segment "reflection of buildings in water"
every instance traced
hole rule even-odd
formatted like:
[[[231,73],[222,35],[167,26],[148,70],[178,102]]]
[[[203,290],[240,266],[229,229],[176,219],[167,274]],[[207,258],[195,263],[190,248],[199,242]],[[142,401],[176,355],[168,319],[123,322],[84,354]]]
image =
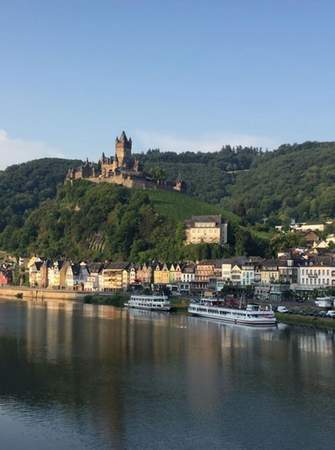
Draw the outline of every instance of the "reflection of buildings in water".
[[[334,354],[335,335],[334,331],[326,332],[328,331],[314,330],[312,335],[310,329],[308,333],[299,333],[296,337],[299,349],[304,352],[307,352],[319,354]]]
[[[201,414],[212,414],[218,407],[219,397],[221,404],[224,397],[224,390],[227,388],[226,383],[226,373],[228,369],[226,365],[224,354],[225,350],[231,352],[231,343],[234,335],[234,331],[231,327],[226,327],[220,322],[194,317],[189,317],[189,332],[187,336],[187,347],[185,352],[186,368],[186,378],[185,382],[188,402],[189,402],[193,411],[201,411]]]
[[[29,364],[34,366],[34,371],[28,371],[34,375],[34,384],[41,392],[46,391],[50,393],[50,400],[65,404],[67,413],[73,413],[73,418],[78,421],[79,417],[84,418],[85,414],[89,414],[89,422],[94,423],[95,431],[99,432],[117,448],[121,447],[121,437],[123,433],[123,405],[124,401],[121,386],[123,382],[122,373],[119,369],[122,365],[122,327],[118,321],[114,323],[99,318],[119,318],[121,313],[114,308],[99,306],[95,310],[94,315],[88,316],[86,305],[72,305],[62,302],[46,302],[42,304],[27,304],[27,314],[26,345],[29,356]]]
[[[143,398],[153,390],[159,392],[165,389],[166,395],[176,395],[172,388],[177,383],[195,415],[219,413],[222,403],[232,401],[231,393],[239,392],[242,396],[250,389],[262,395],[264,388],[271,390],[271,395],[282,395],[284,385],[288,384],[291,390],[313,390],[317,382],[320,387],[323,380],[318,378],[324,363],[329,365],[322,374],[331,374],[330,365],[334,363],[333,354],[334,333],[310,330],[304,331],[289,327],[282,330],[258,330],[228,325],[211,320],[178,315],[122,310],[108,306],[104,307],[93,305],[71,305],[67,301],[43,305],[28,304],[17,309],[20,318],[19,332],[26,334],[27,358],[25,351],[25,343],[18,339],[17,345],[22,346],[21,354],[14,356],[22,359],[22,371],[23,385],[33,392],[37,400],[58,404],[68,414],[72,414],[79,429],[88,417],[96,432],[109,440],[112,447],[121,448],[125,427],[125,416],[129,420]],[[43,399],[43,393],[48,392],[48,399]],[[24,310],[28,316],[21,315]],[[137,395],[139,389],[144,391]]]
[[[87,304],[83,304],[82,307],[82,315],[86,317],[96,318],[111,319],[119,319],[124,316],[124,311],[123,309],[107,305]]]
[[[72,352],[72,319],[73,311],[78,308],[78,304],[74,302],[69,301],[47,300],[49,301],[27,302],[26,344],[28,353],[34,356],[34,359],[39,358],[54,362],[60,359],[63,360],[70,359]]]
[[[171,317],[168,312],[164,312],[145,310],[130,308],[132,309],[127,309],[127,317],[130,322],[140,321],[154,323],[154,327],[160,326],[167,327],[168,321]]]

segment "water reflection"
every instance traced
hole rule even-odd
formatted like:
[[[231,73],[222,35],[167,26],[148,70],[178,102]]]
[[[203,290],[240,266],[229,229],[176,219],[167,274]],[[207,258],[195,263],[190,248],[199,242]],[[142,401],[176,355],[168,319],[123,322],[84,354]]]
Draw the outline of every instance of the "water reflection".
[[[309,436],[305,448],[323,448],[332,432],[331,421],[335,418],[334,347],[334,332],[283,326],[274,329],[256,329],[227,325],[207,319],[159,313],[121,309],[104,306],[52,301],[42,303],[3,301],[0,305],[0,431],[6,428],[1,412],[8,418],[14,414],[17,422],[33,426],[38,422],[40,431],[37,437],[18,441],[18,448],[34,448],[45,439],[51,449],[51,436],[62,434],[62,448],[104,447],[109,448],[186,448],[220,447],[224,441],[227,448],[253,448],[259,438],[266,445],[273,441],[274,434],[278,434],[278,448],[291,448],[280,440],[281,433],[292,434],[292,446]],[[272,430],[268,437],[261,436],[265,423]],[[297,426],[301,428],[301,437],[296,431]],[[55,437],[55,449],[60,444]]]

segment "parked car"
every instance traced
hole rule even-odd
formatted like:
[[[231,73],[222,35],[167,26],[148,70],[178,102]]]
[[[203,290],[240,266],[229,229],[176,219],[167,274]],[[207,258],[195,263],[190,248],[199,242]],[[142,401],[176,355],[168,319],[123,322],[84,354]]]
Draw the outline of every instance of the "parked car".
[[[326,311],[322,311],[318,313],[318,316],[321,317],[326,317],[327,315]]]
[[[284,313],[288,313],[289,311],[287,307],[285,306],[278,306],[277,308],[277,312]]]
[[[329,310],[328,312],[327,310],[326,316],[328,317],[335,318],[335,310]]]
[[[333,297],[317,297],[315,302],[316,306],[320,307],[321,308],[330,308],[333,304],[334,300]]]

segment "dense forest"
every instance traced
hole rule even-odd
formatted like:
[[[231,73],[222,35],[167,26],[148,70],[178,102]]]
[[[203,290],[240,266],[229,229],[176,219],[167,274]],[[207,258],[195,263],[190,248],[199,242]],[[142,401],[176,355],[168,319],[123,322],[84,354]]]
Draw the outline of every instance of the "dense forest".
[[[305,221],[335,217],[335,142],[306,142],[302,144],[282,145],[276,151],[264,152],[257,148],[224,146],[219,152],[209,153],[200,153],[186,152],[177,154],[172,152],[161,152],[157,150],[151,150],[141,157],[144,168],[149,172],[157,167],[162,169],[168,179],[172,180],[179,176],[186,182],[188,194],[211,203],[220,204],[243,219],[244,224],[267,223],[270,228],[276,224],[287,224],[292,220]]]
[[[190,258],[219,257],[223,255],[223,250],[218,246],[197,245],[199,246],[183,246],[184,235],[183,222],[177,220],[172,216],[162,215],[154,205],[147,192],[140,190],[133,190],[105,183],[97,185],[83,180],[59,186],[56,198],[44,202],[28,216],[22,227],[7,227],[2,234],[2,243],[6,250],[22,255],[35,253],[51,257],[60,257],[65,256],[77,259],[104,260],[129,260],[138,262],[155,259],[170,261]]]
[[[249,172],[238,175],[235,185],[229,187],[228,195],[224,200],[223,204],[241,217],[248,223],[267,222],[269,226],[276,224],[288,224],[291,219],[302,221],[331,218],[335,217],[335,142],[320,143],[314,142],[307,142],[300,145],[282,145],[277,151],[259,154]]]
[[[58,185],[64,182],[64,178],[67,171],[71,166],[79,164],[79,160],[70,160],[54,158],[45,158],[11,166],[5,170],[0,172],[0,236],[7,226],[12,227],[21,227],[32,210],[36,208],[44,201],[55,197]]]
[[[305,221],[335,217],[335,143],[306,142],[300,145],[284,145],[274,152],[263,152],[258,149],[225,147],[218,153],[163,153],[157,150],[151,150],[145,155],[141,155],[142,163],[148,171],[158,168],[165,172],[167,178],[173,179],[179,174],[187,183],[187,193],[130,190],[107,184],[97,185],[87,182],[63,183],[68,167],[79,165],[80,161],[57,159],[43,159],[9,167],[4,171],[0,171],[0,248],[21,255],[36,252],[49,256],[70,256],[74,258],[100,258],[119,259],[130,258],[136,261],[155,258],[170,260],[185,258],[192,259],[244,253],[248,254],[271,255],[277,250],[288,248],[296,237],[292,236],[286,241],[272,233],[274,224],[288,224],[292,218]],[[182,245],[183,237],[183,221],[194,214],[221,214],[230,223],[229,245],[223,250],[214,246],[203,245],[186,248]]]
[[[64,184],[64,178],[68,167],[79,161],[67,161],[56,159],[43,159],[24,164],[13,166],[0,173],[0,188],[2,207],[0,238],[0,248],[18,255],[28,255],[34,253],[51,257],[67,256],[76,259],[129,259],[136,261],[155,259],[167,260],[211,258],[234,254],[235,250],[245,253],[268,252],[267,246],[262,246],[248,230],[241,231],[238,218],[218,205],[207,203],[185,194],[155,190],[133,190],[109,184],[96,185],[86,181]],[[183,221],[194,214],[220,214],[229,221],[230,233],[230,243],[223,249],[215,245],[201,245],[184,247],[183,242],[184,236]]]
[[[181,153],[167,152],[162,152],[158,150],[150,150],[146,153],[142,155],[138,155],[146,172],[152,172],[158,167],[162,170],[169,181],[175,181],[178,176],[186,183],[186,193],[211,203],[219,203],[228,193],[228,186],[234,183],[236,174],[239,171],[248,170],[262,153],[260,149],[251,147],[238,147],[224,146],[219,152],[185,152]]]

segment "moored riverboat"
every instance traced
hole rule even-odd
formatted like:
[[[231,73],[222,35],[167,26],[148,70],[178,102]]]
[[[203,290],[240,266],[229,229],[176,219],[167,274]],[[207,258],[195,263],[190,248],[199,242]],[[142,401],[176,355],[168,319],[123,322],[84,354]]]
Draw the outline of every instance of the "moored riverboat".
[[[139,295],[135,294],[131,295],[130,299],[127,304],[124,305],[129,307],[127,308],[132,308],[148,310],[155,311],[166,311],[166,312],[170,311],[172,307],[170,301],[166,295]]]
[[[200,299],[199,301],[192,301],[187,311],[193,315],[217,319],[221,320],[228,323],[252,326],[274,326],[277,324],[277,320],[271,306],[267,306],[263,308],[258,305],[249,304],[244,308],[233,308],[225,307],[224,302],[219,300]]]

